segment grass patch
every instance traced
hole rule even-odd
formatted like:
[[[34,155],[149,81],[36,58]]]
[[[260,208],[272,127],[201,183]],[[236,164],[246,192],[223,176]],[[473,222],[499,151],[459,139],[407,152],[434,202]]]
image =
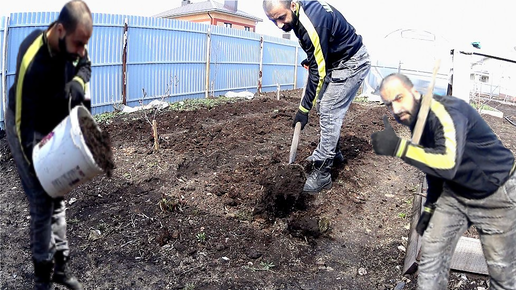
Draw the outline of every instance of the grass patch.
[[[201,232],[196,235],[196,237],[197,241],[202,244],[204,244],[205,243],[207,238],[205,233],[203,232]]]
[[[207,108],[209,109],[220,105],[237,102],[240,99],[234,98],[229,98],[221,96],[221,97],[214,98],[192,99],[171,103],[169,107],[170,110],[179,111],[191,111],[203,108]]]
[[[246,268],[252,270],[253,272],[256,271],[270,271],[276,266],[271,262],[264,261],[260,262],[260,267],[252,267],[246,266]]]
[[[355,97],[355,100],[354,98],[353,102],[360,103],[364,103],[369,102],[369,100],[367,96],[362,96],[364,97]]]
[[[104,123],[109,124],[112,119],[124,113],[116,111],[114,112],[110,112],[94,115],[93,118],[94,119],[96,123]]]
[[[470,105],[477,110],[484,110],[489,111],[498,112],[498,110],[486,104],[479,104],[474,102],[470,102]]]
[[[222,96],[215,98],[189,99],[181,101],[175,102],[169,104],[168,110],[179,111],[193,111],[199,109],[206,108],[210,109],[218,106],[230,103],[234,103],[242,99],[240,98],[229,98]],[[119,116],[125,115],[129,115],[128,113],[124,113],[120,111],[116,111],[112,112],[108,112],[94,115],[93,117],[96,123],[104,123],[109,124],[112,119]],[[142,118],[139,116],[134,116],[132,120],[137,120]],[[137,111],[134,113],[141,112],[142,111]]]

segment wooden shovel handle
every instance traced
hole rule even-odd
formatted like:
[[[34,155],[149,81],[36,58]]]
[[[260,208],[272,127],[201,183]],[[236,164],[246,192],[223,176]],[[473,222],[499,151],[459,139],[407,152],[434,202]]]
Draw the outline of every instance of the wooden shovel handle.
[[[433,91],[435,83],[436,76],[439,69],[440,63],[440,58],[435,63],[433,71],[432,78],[427,91],[425,95],[422,97],[420,110],[419,111],[415,128],[412,137],[412,144],[419,144],[422,134],[426,121],[429,112],[431,101],[433,97]]]
[[[292,142],[290,150],[289,160],[289,164],[292,164],[294,161],[296,157],[297,150],[301,128],[301,123],[299,122],[297,122],[295,126]]]

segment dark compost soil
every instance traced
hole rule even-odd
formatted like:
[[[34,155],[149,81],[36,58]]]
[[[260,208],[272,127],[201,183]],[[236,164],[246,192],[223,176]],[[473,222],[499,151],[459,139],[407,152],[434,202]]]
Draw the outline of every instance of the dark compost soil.
[[[102,174],[67,195],[68,235],[72,252],[71,269],[88,289],[393,289],[398,285],[405,289],[415,289],[416,276],[402,276],[412,199],[422,182],[422,174],[399,159],[377,156],[371,151],[370,134],[383,128],[382,116],[389,113],[383,105],[368,103],[353,103],[341,131],[342,150],[347,163],[332,170],[333,188],[315,196],[305,196],[301,190],[309,165],[305,160],[318,144],[318,118],[314,111],[310,113],[310,122],[301,133],[296,163],[287,165],[293,131],[291,121],[299,101],[300,90],[282,92],[280,100],[276,100],[276,93],[257,96],[253,99],[230,102],[222,105],[182,111],[166,110],[157,115],[160,149],[154,151],[151,125],[138,113],[121,115],[99,123],[101,129],[109,134],[115,167],[111,179]],[[0,140],[0,254],[0,289],[30,289],[33,275],[29,245],[27,201],[21,187],[5,138]],[[450,289],[470,289],[487,288],[486,277],[455,272],[451,274]],[[487,116],[487,120],[508,147],[516,151],[515,127],[500,119]],[[399,135],[408,137],[408,131],[390,119]]]
[[[94,120],[89,117],[81,117],[79,121],[80,126],[83,137],[87,146],[91,152],[96,164],[105,172],[108,177],[111,177],[114,167],[113,155],[110,142],[109,133],[105,130],[103,131],[98,128]]]

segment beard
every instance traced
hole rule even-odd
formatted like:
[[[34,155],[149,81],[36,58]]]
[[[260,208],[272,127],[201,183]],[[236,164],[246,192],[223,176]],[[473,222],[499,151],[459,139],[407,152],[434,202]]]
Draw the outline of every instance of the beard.
[[[292,27],[290,23],[285,23],[281,29],[285,32],[290,32],[292,29]]]
[[[414,104],[413,108],[409,111],[405,111],[401,113],[397,114],[394,115],[395,120],[399,123],[414,129],[415,123],[416,125],[417,118],[420,108],[421,100],[416,99],[414,94],[412,94],[412,95],[414,99]],[[404,116],[402,115],[408,115],[408,118],[401,120],[400,116]]]
[[[294,26],[298,21],[298,17],[294,12],[290,12],[292,13],[292,21],[288,23],[284,23],[283,27],[281,29],[286,32],[290,32],[293,28]]]
[[[67,48],[66,41],[66,34],[63,38],[59,38],[58,42],[60,53],[61,56],[65,59],[72,62],[76,61],[79,57],[79,55],[74,53],[69,53]]]

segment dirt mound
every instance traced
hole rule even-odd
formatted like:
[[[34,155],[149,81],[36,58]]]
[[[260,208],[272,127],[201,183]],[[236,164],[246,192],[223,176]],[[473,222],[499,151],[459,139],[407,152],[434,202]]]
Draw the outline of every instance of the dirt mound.
[[[164,110],[157,115],[160,150],[153,150],[153,132],[149,123],[137,113],[117,116],[106,122],[98,123],[102,130],[109,133],[115,168],[111,179],[101,175],[75,189],[67,197],[68,235],[72,252],[71,269],[89,289],[392,289],[404,278],[400,275],[404,255],[399,246],[405,246],[412,198],[421,180],[419,172],[399,160],[373,154],[369,141],[372,132],[383,129],[382,116],[389,113],[384,105],[353,103],[347,115],[341,133],[341,149],[346,160],[343,165],[332,170],[333,187],[315,196],[303,195],[301,190],[310,166],[305,160],[316,148],[319,138],[318,116],[314,111],[309,114],[309,122],[301,133],[295,165],[287,165],[292,135],[291,123],[299,102],[300,90],[283,92],[277,101],[275,92],[258,96],[251,100],[233,100],[220,106],[209,106],[187,111]],[[32,267],[30,259],[27,204],[5,138],[0,139],[0,195],[3,213],[0,217],[0,253],[0,289],[31,289]],[[489,123],[499,128],[502,138],[514,148],[514,134],[501,123]],[[405,290],[415,289],[415,277],[409,277]],[[407,133],[406,129],[393,123],[396,131],[402,135]]]

